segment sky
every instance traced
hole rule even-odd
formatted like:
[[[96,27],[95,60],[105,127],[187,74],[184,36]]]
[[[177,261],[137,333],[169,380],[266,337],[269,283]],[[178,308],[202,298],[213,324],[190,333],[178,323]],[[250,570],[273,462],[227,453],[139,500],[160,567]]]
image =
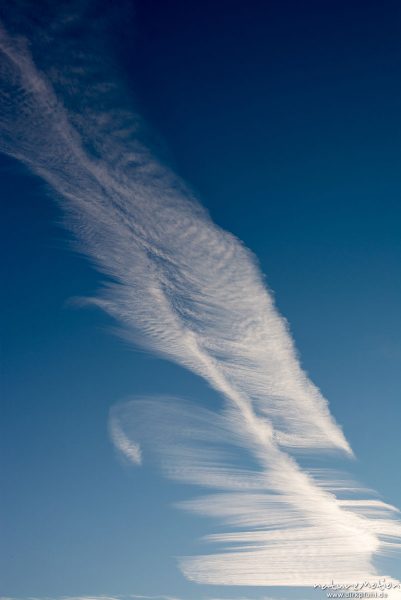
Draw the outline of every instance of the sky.
[[[399,156],[401,141],[400,81],[401,53],[401,8],[397,2],[237,2],[147,1],[130,3],[14,1],[1,12],[0,185],[2,201],[2,360],[0,597],[5,598],[172,597],[184,600],[263,598],[308,600],[327,597],[315,584],[401,578],[400,519],[387,505],[401,508],[400,461],[400,203]]]

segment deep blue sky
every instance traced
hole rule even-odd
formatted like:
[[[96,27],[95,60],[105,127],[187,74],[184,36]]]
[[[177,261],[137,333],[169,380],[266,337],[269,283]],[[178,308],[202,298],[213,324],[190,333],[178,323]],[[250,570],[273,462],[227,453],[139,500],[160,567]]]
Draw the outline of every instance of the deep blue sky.
[[[330,401],[332,412],[342,425],[358,459],[350,468],[362,482],[380,491],[384,499],[401,507],[400,462],[401,263],[400,209],[401,91],[401,5],[397,2],[209,2],[145,0],[124,11],[123,33],[116,19],[113,49],[130,90],[154,133],[158,151],[197,192],[217,223],[237,235],[257,256],[282,314],[288,319],[305,369]],[[74,307],[70,299],[95,292],[102,279],[69,245],[69,235],[59,225],[61,212],[41,183],[13,161],[1,157],[3,280],[6,292],[2,294],[3,394],[0,444],[2,467],[0,593],[9,596],[137,593],[183,595],[189,599],[216,592],[187,583],[176,568],[174,556],[194,552],[197,537],[206,532],[205,521],[193,519],[168,507],[177,497],[177,486],[161,480],[156,472],[127,469],[117,458],[107,435],[107,418],[110,405],[132,394],[169,392],[208,401],[215,394],[193,375],[133,349],[110,333],[111,322],[98,311]]]

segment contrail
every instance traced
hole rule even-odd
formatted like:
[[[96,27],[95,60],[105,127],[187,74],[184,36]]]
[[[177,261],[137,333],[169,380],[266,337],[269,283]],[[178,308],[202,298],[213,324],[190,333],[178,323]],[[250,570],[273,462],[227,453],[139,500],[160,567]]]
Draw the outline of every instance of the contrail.
[[[85,254],[110,280],[100,296],[91,300],[117,319],[132,340],[201,375],[225,399],[224,411],[210,411],[171,399],[149,399],[115,407],[111,415],[110,427],[114,442],[134,464],[141,464],[148,444],[164,455],[163,467],[169,477],[217,489],[214,494],[185,503],[184,508],[218,517],[234,529],[209,538],[224,547],[221,552],[181,560],[181,568],[188,578],[201,583],[248,585],[312,585],[325,579],[350,580],[377,576],[371,560],[375,554],[397,546],[401,525],[391,516],[395,509],[379,501],[339,499],[326,484],[301,468],[288,452],[298,449],[310,451],[335,450],[352,454],[349,444],[330,413],[327,402],[302,369],[285,319],[278,312],[253,256],[236,237],[216,226],[187,185],[154,156],[142,140],[142,122],[136,111],[121,101],[124,91],[95,56],[85,54],[77,41],[64,53],[56,49],[75,17],[67,15],[29,47],[27,40],[0,30],[1,72],[4,90],[0,98],[0,150],[22,162],[52,188],[66,210],[67,222]],[[229,447],[236,456],[245,454],[251,458],[255,467],[240,469],[224,455]]]

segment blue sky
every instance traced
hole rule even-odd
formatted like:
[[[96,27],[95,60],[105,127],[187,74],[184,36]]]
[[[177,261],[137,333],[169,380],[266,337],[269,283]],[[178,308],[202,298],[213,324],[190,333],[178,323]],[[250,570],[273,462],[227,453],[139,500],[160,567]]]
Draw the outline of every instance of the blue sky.
[[[141,114],[140,141],[190,185],[217,225],[235,235],[255,254],[281,314],[288,320],[303,368],[330,403],[331,412],[356,455],[356,461],[318,451],[298,457],[302,467],[340,468],[379,493],[382,500],[401,508],[399,427],[400,419],[400,187],[398,161],[400,141],[400,7],[395,3],[340,3],[253,3],[250,7],[240,3],[146,2],[105,15],[106,5],[87,6],[75,27],[52,34],[58,42],[49,53],[35,29],[48,22],[48,8],[42,5],[32,25],[27,4],[4,16],[9,30],[33,36],[33,58],[49,77],[53,60],[59,70],[68,66],[69,54],[81,42],[94,60],[92,79],[80,79],[90,88],[98,72],[97,56],[110,58],[116,88],[112,100]],[[178,510],[173,504],[199,496],[199,488],[163,478],[157,459],[147,454],[147,425],[134,441],[144,437],[143,466],[135,467],[122,457],[110,438],[110,410],[133,398],[166,396],[191,401],[195,415],[198,407],[214,411],[221,409],[223,397],[202,378],[115,334],[116,322],[97,307],[84,305],[75,299],[97,295],[106,278],[76,249],[54,192],[17,160],[1,156],[4,276],[7,291],[2,298],[3,377],[5,393],[2,405],[1,594],[12,597],[166,595],[187,598],[281,597],[307,598],[310,591],[285,587],[200,585],[190,581],[180,569],[177,558],[209,552],[200,537],[220,530],[215,519]],[[65,94],[61,78],[52,83],[71,111],[92,110],[91,101],[79,87]],[[19,150],[23,161],[35,165],[35,151],[51,173],[42,138],[31,135],[23,122],[28,145]],[[400,578],[400,558],[375,557],[378,572]],[[252,467],[252,460],[240,456],[237,464]],[[64,14],[67,5],[59,5],[50,12]],[[32,133],[43,126],[33,120]]]

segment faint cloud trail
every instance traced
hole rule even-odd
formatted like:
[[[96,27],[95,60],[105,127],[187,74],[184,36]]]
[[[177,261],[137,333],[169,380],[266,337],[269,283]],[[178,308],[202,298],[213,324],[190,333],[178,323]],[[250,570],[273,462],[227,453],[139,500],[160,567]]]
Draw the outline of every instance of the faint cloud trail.
[[[157,160],[140,140],[141,121],[136,112],[121,104],[122,91],[99,60],[79,50],[79,42],[69,43],[67,55],[57,50],[70,19],[61,19],[51,52],[54,63],[50,65],[42,44],[51,42],[51,32],[29,50],[27,42],[0,29],[1,75],[5,87],[0,99],[0,150],[18,159],[50,185],[65,208],[68,224],[78,238],[81,249],[110,280],[101,295],[92,301],[117,319],[130,339],[196,372],[226,399],[223,411],[212,411],[173,399],[147,399],[116,406],[111,412],[110,431],[114,443],[133,464],[142,464],[142,451],[160,453],[166,476],[215,489],[215,493],[181,504],[184,509],[217,517],[234,530],[210,536],[208,540],[223,546],[222,552],[182,559],[181,567],[187,578],[202,583],[229,585],[309,585],[334,577],[339,581],[376,576],[371,557],[397,545],[401,530],[392,507],[380,501],[338,499],[330,489],[300,467],[288,452],[298,449],[310,451],[335,450],[353,454],[348,443],[329,411],[327,401],[302,370],[285,320],[278,314],[252,254],[232,235],[218,228],[185,184]],[[245,455],[252,458],[254,466],[238,469]],[[240,462],[231,464],[227,456],[228,449]]]

